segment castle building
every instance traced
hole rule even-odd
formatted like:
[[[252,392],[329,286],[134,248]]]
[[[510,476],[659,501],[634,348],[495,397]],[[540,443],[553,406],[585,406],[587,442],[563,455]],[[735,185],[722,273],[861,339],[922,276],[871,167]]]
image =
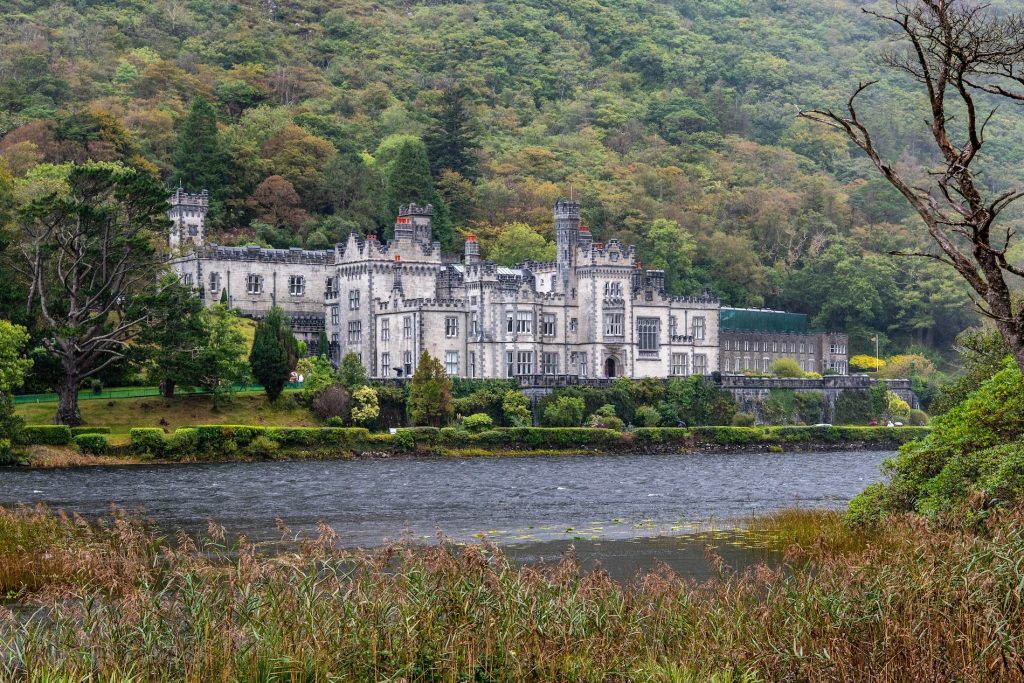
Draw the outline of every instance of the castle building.
[[[206,245],[203,239],[204,205],[180,190],[171,197],[173,267],[184,283],[193,285],[208,304],[224,299],[245,315],[260,319],[275,304],[293,320],[293,330],[314,354],[320,329],[326,331],[336,363],[348,351],[358,355],[372,378],[409,377],[424,350],[440,360],[450,376],[478,378],[516,378],[526,385],[620,377],[665,377],[708,374],[719,367],[719,301],[708,292],[694,296],[672,296],[664,290],[664,271],[642,269],[634,248],[615,241],[596,242],[580,220],[580,202],[559,199],[554,208],[557,260],[547,263],[526,262],[512,269],[482,260],[475,236],[467,236],[462,256],[445,254],[432,236],[432,206],[403,205],[395,222],[394,238],[386,242],[354,234],[330,251]],[[184,223],[190,211],[203,214],[196,223]]]
[[[721,307],[719,320],[721,348],[720,352],[721,370],[724,374],[769,373],[775,361],[784,358],[795,360],[804,372],[844,375],[848,374],[848,335],[844,333],[823,333],[810,331],[807,326],[806,315],[765,309],[749,309]]]

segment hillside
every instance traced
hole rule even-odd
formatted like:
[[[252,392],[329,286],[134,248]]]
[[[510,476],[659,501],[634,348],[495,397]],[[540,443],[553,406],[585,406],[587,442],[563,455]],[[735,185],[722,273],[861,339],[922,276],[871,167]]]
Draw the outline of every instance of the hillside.
[[[574,192],[583,199],[585,218],[599,240],[615,237],[639,245],[645,266],[667,268],[670,287],[681,293],[709,287],[728,304],[783,307],[809,313],[816,326],[851,331],[853,351],[866,350],[871,334],[882,334],[884,353],[921,343],[944,350],[957,332],[974,321],[964,289],[936,263],[889,258],[887,251],[919,245],[919,232],[905,207],[839,137],[795,117],[797,107],[841,104],[858,79],[883,78],[869,98],[880,144],[904,168],[925,169],[926,134],[911,85],[888,77],[871,59],[885,43],[885,26],[860,12],[854,0],[674,0],[551,0],[456,2],[368,1],[80,0],[55,4],[38,0],[7,0],[0,37],[0,153],[24,193],[44,175],[38,164],[91,158],[117,160],[149,168],[171,185],[208,186],[214,196],[216,241],[324,247],[352,229],[386,233],[400,199],[443,199],[442,236],[453,245],[475,231],[490,257],[507,262],[546,245],[499,239],[508,224],[521,221],[551,239],[550,207],[557,196]],[[1018,160],[1024,155],[1024,117],[1008,110],[997,115],[989,131],[993,185],[1022,181]],[[394,167],[423,138],[435,183],[428,188]],[[210,103],[217,120],[216,133],[185,123],[199,96]]]

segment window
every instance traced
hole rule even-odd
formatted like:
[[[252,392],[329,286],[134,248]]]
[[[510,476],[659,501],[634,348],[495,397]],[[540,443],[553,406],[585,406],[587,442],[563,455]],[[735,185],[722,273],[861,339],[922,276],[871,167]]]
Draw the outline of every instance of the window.
[[[577,332],[578,328],[578,322],[577,318],[572,318],[570,321],[570,331],[574,333]]]
[[[559,353],[544,352],[542,356],[542,373],[545,375],[557,375],[559,371]]]
[[[506,377],[514,377],[514,351],[506,351]]]
[[[183,275],[181,279],[182,283],[186,286],[191,286],[193,283],[193,275],[190,273]]]
[[[390,337],[390,320],[386,318],[381,320],[380,325],[380,337],[381,341],[389,341]]]
[[[533,325],[533,313],[529,311],[518,311],[516,314],[516,332],[520,334],[531,334]]]
[[[445,372],[450,376],[457,376],[459,371],[459,355],[458,351],[445,351]]]
[[[336,279],[333,277],[327,277],[325,285],[325,298],[331,299],[332,298],[336,298],[338,295],[338,291],[336,287]]]
[[[584,377],[588,376],[588,372],[587,353],[582,351],[579,355],[579,363],[580,375]]]
[[[534,355],[532,351],[516,351],[516,375],[529,375],[533,374],[533,359]]]
[[[747,370],[751,369],[750,362],[750,358],[745,356],[744,356],[742,360],[742,367],[736,369],[741,370]]]
[[[454,316],[449,316],[445,318],[445,338],[454,338],[458,336],[458,318]]]
[[[703,354],[694,354],[693,371],[695,375],[707,375],[707,357]]]
[[[749,351],[750,349],[750,344],[749,340],[744,340],[743,345],[743,350],[745,351]]]
[[[338,325],[340,320],[340,307],[336,305],[331,306],[331,321],[332,325]]]
[[[803,354],[804,352],[805,354],[805,343],[800,341],[799,346],[799,353]]]
[[[624,313],[605,313],[605,336],[623,336],[624,332]]]
[[[732,370],[732,358],[730,357],[725,359],[725,364],[724,368],[726,372],[731,372]]]
[[[706,326],[704,317],[695,317],[693,321],[694,331],[694,338],[697,340],[701,340],[705,339]]]
[[[723,341],[723,350],[727,350],[726,351],[730,350],[731,342],[727,339]]]
[[[249,295],[259,295],[263,293],[263,277],[258,274],[251,273],[246,275],[246,290]]]
[[[478,313],[474,311],[471,313],[470,320],[470,326],[469,333],[472,337],[479,333],[479,326]]]
[[[671,355],[670,374],[674,376],[684,376],[688,374],[688,355],[685,353],[674,353]]]
[[[350,321],[348,324],[348,342],[351,344],[356,344],[361,342],[361,321]]]
[[[510,311],[506,313],[506,329],[507,333],[513,333],[515,328],[514,325],[514,313]]]
[[[299,275],[291,275],[288,282],[289,290],[289,294],[292,296],[303,296],[305,292],[305,280],[303,276]]]
[[[385,378],[390,376],[390,353],[384,351],[381,355],[381,371],[380,376]]]
[[[762,358],[762,372],[769,372],[771,369],[771,361],[769,357],[766,356]]]
[[[556,332],[556,315],[546,313],[541,315],[541,332],[542,336],[555,336]]]
[[[469,377],[476,377],[476,356],[475,352],[470,351],[469,354]]]
[[[338,348],[340,343],[339,340],[339,334],[334,332],[331,336],[331,355],[333,356],[335,352]]]
[[[219,272],[211,272],[209,276],[209,289],[212,291],[216,291],[220,290],[221,286],[221,277]]]
[[[660,319],[656,318],[638,318],[637,328],[639,350],[642,352],[658,352],[659,344]]]
[[[404,374],[407,376],[411,375],[413,371],[412,368],[412,352],[407,350],[403,352],[403,358]]]
[[[772,341],[772,350],[773,354],[778,352],[778,342],[776,341]]]
[[[669,334],[670,338],[677,336],[678,330],[678,320],[676,316],[670,314],[669,319]]]
[[[360,290],[354,289],[349,291],[349,310],[359,310],[360,306]]]
[[[622,293],[623,291],[621,282],[605,282],[604,287],[604,294],[606,297],[617,298],[622,298]]]
[[[411,339],[412,335],[412,316],[403,316],[403,339]]]

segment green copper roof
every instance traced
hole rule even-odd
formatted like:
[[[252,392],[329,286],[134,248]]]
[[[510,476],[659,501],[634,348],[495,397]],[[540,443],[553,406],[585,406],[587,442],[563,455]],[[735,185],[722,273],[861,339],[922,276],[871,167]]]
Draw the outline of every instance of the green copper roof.
[[[723,307],[720,310],[720,330],[725,331],[765,331],[795,333],[803,333],[807,331],[806,314],[793,313],[763,309],[747,309]]]

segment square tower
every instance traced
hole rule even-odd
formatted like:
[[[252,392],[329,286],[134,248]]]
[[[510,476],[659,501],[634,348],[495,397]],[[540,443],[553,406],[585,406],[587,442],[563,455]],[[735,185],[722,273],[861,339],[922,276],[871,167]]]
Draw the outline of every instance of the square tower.
[[[169,199],[170,207],[168,211],[168,216],[172,222],[169,238],[169,246],[172,253],[183,251],[198,247],[203,246],[205,235],[205,219],[209,206],[209,199],[207,190],[194,194],[186,192],[183,188],[179,186]]]

